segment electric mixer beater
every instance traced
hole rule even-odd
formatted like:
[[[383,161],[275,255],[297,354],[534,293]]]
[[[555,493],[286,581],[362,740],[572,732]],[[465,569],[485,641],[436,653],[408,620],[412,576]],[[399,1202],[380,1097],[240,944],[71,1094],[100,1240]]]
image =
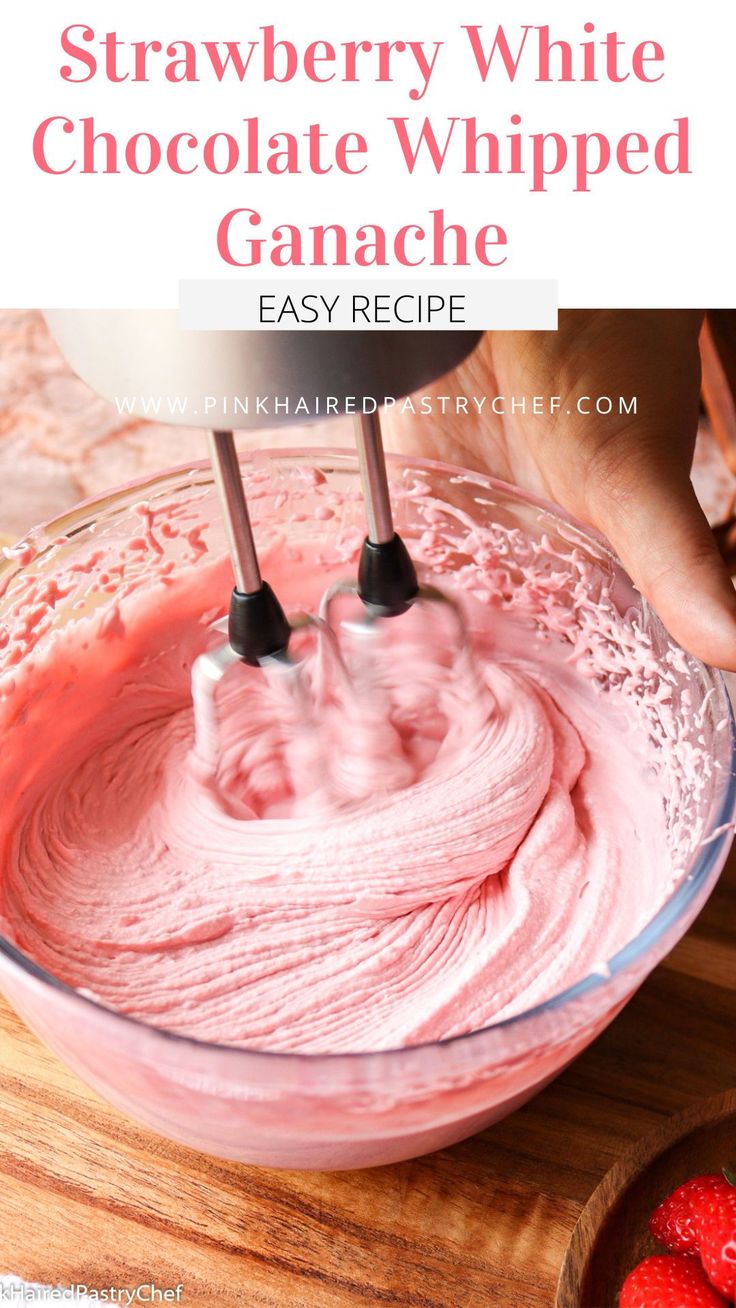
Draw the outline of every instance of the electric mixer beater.
[[[208,445],[236,582],[229,605],[228,642],[235,654],[246,663],[257,665],[267,657],[286,657],[291,633],[290,625],[272,588],[262,578],[232,430],[211,432]],[[415,567],[401,537],[394,530],[384,452],[378,414],[357,416],[355,430],[368,528],[361,554],[356,592],[371,615],[386,617],[405,613],[420,593]],[[340,584],[332,593],[350,589]]]
[[[235,580],[227,619],[214,625],[227,639],[197,659],[193,671],[197,719],[198,750],[216,772],[220,745],[216,697],[219,683],[234,664],[276,667],[294,674],[291,681],[299,686],[299,662],[289,652],[292,630],[312,626],[336,649],[329,610],[339,595],[357,594],[370,627],[378,619],[406,614],[418,598],[455,606],[432,587],[421,587],[409,552],[394,526],[377,403],[381,397],[402,398],[457,366],[477,344],[479,332],[180,332],[174,314],[167,311],[72,311],[48,313],[50,324],[77,373],[110,399],[125,394],[133,411],[147,416],[147,396],[177,396],[173,421],[196,427],[203,412],[216,421],[207,439]],[[304,419],[322,413],[328,396],[332,412],[357,411],[355,434],[368,529],[361,551],[357,583],[339,583],[327,592],[319,616],[300,615],[290,621],[261,572],[230,418],[237,397],[237,427],[272,426],[275,418],[252,400],[265,394],[279,397],[281,418],[296,408]],[[133,377],[139,395],[131,397]]]

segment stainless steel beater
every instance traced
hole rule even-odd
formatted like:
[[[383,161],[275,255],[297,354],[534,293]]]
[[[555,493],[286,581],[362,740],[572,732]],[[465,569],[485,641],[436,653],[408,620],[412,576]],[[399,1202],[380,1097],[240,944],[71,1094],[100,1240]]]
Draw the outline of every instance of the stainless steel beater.
[[[336,582],[325,594],[319,616],[300,614],[290,622],[270,585],[262,578],[233,432],[220,430],[209,433],[209,448],[235,580],[227,619],[215,624],[215,629],[227,635],[227,640],[198,658],[194,671],[201,684],[208,683],[213,697],[217,685],[232,665],[240,661],[255,667],[274,660],[287,669],[298,666],[288,653],[292,630],[315,625],[337,650],[330,612],[333,601],[342,594],[358,595],[370,626],[377,619],[399,616],[407,612],[418,599],[441,603],[453,609],[460,632],[464,634],[462,619],[455,602],[434,587],[419,585],[416,569],[405,543],[395,529],[378,411],[355,417],[355,434],[368,531],[361,550],[357,582]]]
[[[229,654],[221,650],[210,654],[212,680],[225,672],[235,658],[256,667],[268,659],[289,660],[288,650],[292,628],[274,591],[262,576],[232,431],[212,431],[209,436],[209,448],[235,580],[227,624]],[[378,411],[355,417],[355,433],[368,531],[361,550],[357,585],[339,582],[326,593],[325,604],[341,592],[357,594],[371,618],[399,616],[407,611],[418,597],[440,598],[432,588],[420,588],[414,563],[394,524]],[[305,615],[295,622],[302,627],[307,621],[322,626],[320,619]]]
[[[253,666],[258,666],[264,658],[286,656],[291,632],[290,625],[279,601],[269,585],[262,577],[233,432],[220,430],[209,433],[209,450],[236,584],[231,595],[228,622],[228,642],[237,658]]]
[[[322,621],[307,614],[300,615],[290,622],[272,588],[262,577],[233,431],[218,430],[208,433],[209,450],[235,581],[230,600],[228,616],[214,624],[213,630],[226,638],[197,657],[193,665],[192,679],[195,719],[195,754],[202,779],[215,787],[234,817],[253,818],[253,811],[238,799],[225,795],[217,783],[222,751],[222,726],[218,705],[218,687],[231,669],[242,664],[258,667],[270,665],[284,673],[291,673],[298,693],[302,690],[298,676],[299,664],[291,658],[288,649],[293,629],[307,625],[323,626]]]
[[[295,693],[295,703],[305,725],[311,716],[300,671],[303,663],[288,652],[293,631],[313,627],[341,676],[348,678],[331,618],[331,604],[339,594],[352,594],[361,600],[364,619],[359,628],[376,632],[376,620],[405,614],[419,598],[440,602],[453,611],[460,635],[465,636],[459,607],[432,587],[420,587],[412,558],[394,526],[379,416],[376,406],[371,413],[362,412],[355,418],[355,434],[368,529],[361,551],[357,583],[338,583],[326,593],[319,614],[301,614],[288,619],[277,596],[261,573],[233,432],[223,428],[210,432],[209,448],[234,574],[228,617],[215,624],[215,631],[227,638],[200,656],[193,667],[197,749],[205,773],[217,775],[221,732],[217,703],[218,686],[229,670],[239,663],[288,674],[285,685]],[[284,359],[289,358],[297,371],[312,366],[318,371],[321,392],[334,385],[343,409],[347,407],[347,388],[352,381],[365,411],[369,379],[401,383],[393,391],[403,394],[432,379],[460,360],[477,341],[477,333],[332,333],[326,346],[322,334],[275,334],[289,338],[289,350],[282,353],[269,341],[264,359],[271,370],[280,368],[279,383],[292,391],[296,382],[284,380]],[[253,341],[253,349],[265,349],[262,335]]]
[[[292,663],[288,651],[293,628],[312,624],[326,630],[325,620],[303,614],[290,623],[272,587],[262,578],[233,432],[219,430],[209,433],[209,450],[235,579],[227,620],[216,624],[216,630],[227,631],[227,640],[199,658],[196,672],[214,687],[236,661],[259,667],[266,660],[276,659],[288,665]],[[329,591],[327,599],[339,593],[357,593],[372,617],[394,616],[406,612],[420,592],[416,571],[405,544],[394,530],[385,460],[378,413],[356,417],[355,429],[368,529],[361,553],[357,587],[340,583]]]

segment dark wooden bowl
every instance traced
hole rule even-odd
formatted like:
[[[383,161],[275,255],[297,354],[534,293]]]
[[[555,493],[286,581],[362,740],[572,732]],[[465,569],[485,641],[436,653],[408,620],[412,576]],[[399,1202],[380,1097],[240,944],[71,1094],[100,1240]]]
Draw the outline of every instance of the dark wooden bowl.
[[[695,1175],[719,1172],[726,1165],[736,1166],[736,1089],[698,1103],[674,1117],[636,1144],[604,1177],[584,1209],[573,1232],[560,1273],[555,1304],[557,1308],[617,1308],[620,1288],[630,1270],[643,1258],[652,1253],[663,1252],[648,1234],[648,1220],[653,1210],[673,1189]]]

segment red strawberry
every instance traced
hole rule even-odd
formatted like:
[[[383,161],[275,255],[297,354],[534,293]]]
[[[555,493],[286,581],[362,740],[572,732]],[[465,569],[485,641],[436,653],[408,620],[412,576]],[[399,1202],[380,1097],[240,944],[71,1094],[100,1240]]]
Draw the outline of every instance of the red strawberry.
[[[649,1229],[654,1239],[672,1253],[681,1253],[696,1256],[698,1252],[698,1237],[696,1227],[695,1214],[704,1209],[713,1195],[727,1192],[731,1188],[723,1174],[696,1177],[680,1186],[654,1211],[649,1223]]]
[[[701,1196],[697,1203],[691,1201],[691,1205],[701,1262],[712,1283],[725,1296],[730,1299],[736,1298],[736,1186],[725,1180],[724,1185]]]
[[[725,1301],[713,1288],[700,1265],[691,1257],[667,1254],[647,1257],[628,1276],[621,1290],[619,1308],[723,1308]]]

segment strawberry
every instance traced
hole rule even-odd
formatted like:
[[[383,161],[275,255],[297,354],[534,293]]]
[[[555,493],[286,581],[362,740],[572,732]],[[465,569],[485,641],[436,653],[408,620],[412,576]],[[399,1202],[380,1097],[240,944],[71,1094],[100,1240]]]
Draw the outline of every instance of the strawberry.
[[[699,1263],[690,1256],[667,1254],[647,1257],[629,1274],[621,1290],[619,1308],[724,1308],[725,1300],[716,1292]]]
[[[725,1173],[723,1185],[700,1196],[697,1203],[690,1200],[701,1263],[714,1286],[725,1296],[730,1299],[736,1298],[736,1185],[731,1183],[731,1173]]]
[[[649,1223],[649,1230],[655,1240],[670,1252],[696,1256],[699,1251],[695,1214],[706,1206],[712,1196],[728,1191],[731,1187],[723,1175],[698,1176],[678,1187],[654,1212]]]

